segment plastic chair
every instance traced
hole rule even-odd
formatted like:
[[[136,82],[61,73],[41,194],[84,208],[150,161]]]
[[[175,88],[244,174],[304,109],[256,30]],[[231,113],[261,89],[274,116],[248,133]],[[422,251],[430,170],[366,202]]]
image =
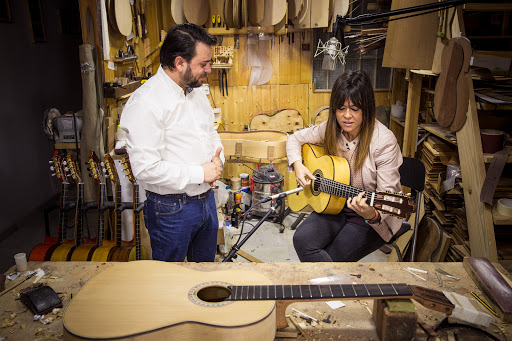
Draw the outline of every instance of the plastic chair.
[[[414,261],[417,233],[417,229],[419,222],[419,213],[420,209],[419,207],[422,197],[422,192],[425,186],[425,166],[419,159],[408,157],[403,157],[403,163],[399,169],[401,185],[411,188],[411,192],[414,202],[417,207],[411,244],[411,257],[410,261]],[[411,226],[409,222],[403,221],[401,228],[399,230],[386,245],[394,249],[397,253],[398,261],[402,262],[403,258],[398,247],[395,243],[399,237],[410,230],[411,230]]]

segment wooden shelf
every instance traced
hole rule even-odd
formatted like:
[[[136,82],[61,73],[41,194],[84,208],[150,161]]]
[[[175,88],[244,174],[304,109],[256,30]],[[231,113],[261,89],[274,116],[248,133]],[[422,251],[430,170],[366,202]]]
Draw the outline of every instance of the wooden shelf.
[[[403,127],[405,127],[405,117],[404,119],[400,119],[392,116],[389,118],[394,122]]]
[[[439,124],[435,123],[423,123],[425,124],[420,124],[420,127],[442,139],[455,145],[457,145],[457,140],[455,135],[445,128],[439,126]]]
[[[491,163],[492,160],[494,156],[494,154],[492,154],[484,153],[483,155],[485,164],[486,163]],[[512,163],[512,155],[509,155],[507,159],[507,163]],[[511,149],[512,147],[507,147],[505,148]]]
[[[66,142],[68,143],[62,142],[64,143],[55,143],[54,146],[55,149],[71,149],[76,150],[77,145],[76,144],[75,142]],[[78,143],[78,149],[80,149],[80,143]]]
[[[493,206],[492,211],[493,221],[495,225],[512,225],[512,217],[506,216],[503,215],[498,212],[496,206]]]

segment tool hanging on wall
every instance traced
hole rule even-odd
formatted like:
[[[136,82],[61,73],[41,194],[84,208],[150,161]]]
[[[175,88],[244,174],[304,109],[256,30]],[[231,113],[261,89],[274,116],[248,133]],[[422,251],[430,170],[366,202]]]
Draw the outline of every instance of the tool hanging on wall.
[[[221,69],[220,71],[219,69],[219,82],[220,90],[222,94],[222,96],[228,96],[228,87],[227,72],[225,69]]]

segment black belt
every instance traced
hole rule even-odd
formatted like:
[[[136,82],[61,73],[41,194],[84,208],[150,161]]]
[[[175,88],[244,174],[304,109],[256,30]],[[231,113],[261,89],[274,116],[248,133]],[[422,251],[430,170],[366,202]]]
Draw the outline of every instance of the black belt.
[[[211,190],[210,188],[209,190],[201,194],[193,196],[188,196],[188,195],[184,193],[176,194],[159,194],[154,192],[148,191],[146,191],[156,196],[164,197],[169,198],[180,199],[184,197],[186,197],[189,199],[202,199],[206,198],[209,194]]]

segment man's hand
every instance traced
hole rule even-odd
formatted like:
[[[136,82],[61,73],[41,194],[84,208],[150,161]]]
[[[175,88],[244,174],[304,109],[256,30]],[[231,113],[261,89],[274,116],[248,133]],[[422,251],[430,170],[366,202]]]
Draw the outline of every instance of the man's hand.
[[[305,187],[311,184],[311,180],[315,178],[313,174],[311,173],[307,167],[303,165],[301,161],[297,161],[293,163],[293,167],[295,172],[296,177],[296,181],[301,185],[299,186]]]
[[[204,182],[209,183],[213,188],[216,184],[216,180],[220,179],[222,173],[223,167],[222,162],[220,158],[220,154],[222,150],[222,147],[218,147],[214,156],[213,157],[211,162],[202,165],[204,173]]]

